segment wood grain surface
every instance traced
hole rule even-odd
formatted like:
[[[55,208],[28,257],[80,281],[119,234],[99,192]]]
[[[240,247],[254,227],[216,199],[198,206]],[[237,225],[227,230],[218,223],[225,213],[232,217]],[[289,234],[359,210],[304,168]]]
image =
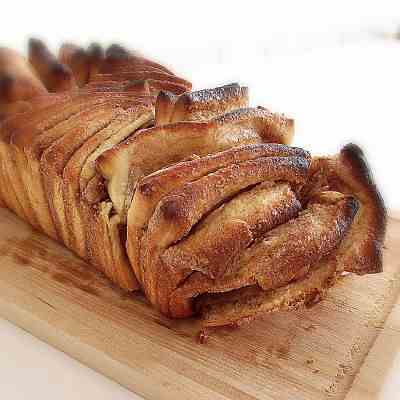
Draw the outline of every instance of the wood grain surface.
[[[147,399],[267,399],[298,400],[344,399],[364,359],[382,328],[399,292],[400,286],[400,219],[390,218],[385,254],[385,270],[383,274],[361,277],[348,276],[332,289],[328,298],[311,309],[290,313],[279,313],[234,330],[223,330],[213,333],[205,344],[199,344],[196,340],[198,321],[171,321],[151,309],[141,294],[125,294],[114,287],[99,273],[58,244],[38,233],[5,209],[0,209],[0,315],[75,358],[108,376]],[[375,387],[369,392],[365,387],[369,370],[379,377],[373,385],[380,386],[382,370],[372,362],[364,373],[364,367],[356,381],[360,393],[369,393],[369,397],[357,397],[371,400],[380,387]]]

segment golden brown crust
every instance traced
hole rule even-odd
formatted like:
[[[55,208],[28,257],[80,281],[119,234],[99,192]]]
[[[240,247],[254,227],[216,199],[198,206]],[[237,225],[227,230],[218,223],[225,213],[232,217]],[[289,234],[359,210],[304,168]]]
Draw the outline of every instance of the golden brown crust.
[[[24,116],[8,123],[5,127],[7,131],[12,132],[11,142],[22,149],[40,155],[50,141],[49,137],[51,132],[46,131],[56,128],[61,122],[68,124],[78,120],[78,115],[95,107],[102,104],[116,104],[126,102],[133,104],[139,101],[150,105],[151,101],[145,97],[138,98],[130,93],[86,93],[84,92],[73,95],[66,95],[54,104],[51,104]],[[61,136],[64,131],[64,126],[59,133]]]
[[[207,120],[230,111],[241,108],[248,107],[248,89],[245,87],[241,87],[237,84],[230,84],[224,86],[185,93],[176,98],[165,93],[160,93],[157,99],[156,106],[156,118],[155,125],[162,125],[180,121],[203,120]]]
[[[83,213],[87,229],[88,257],[88,261],[95,266],[122,289],[131,291],[139,288],[137,281],[127,259],[123,244],[125,237],[118,220],[118,216],[111,216],[112,206],[110,202],[105,201],[98,204],[96,207],[88,209],[88,211]],[[82,207],[87,207],[86,203],[82,203]]]
[[[122,101],[101,103],[81,113],[59,125],[54,129],[41,136],[35,147],[36,151],[40,149],[40,162],[40,168],[45,190],[53,220],[55,224],[58,234],[67,246],[71,247],[70,238],[68,234],[68,225],[65,219],[64,202],[62,198],[62,175],[66,164],[76,151],[81,149],[82,153],[86,149],[84,145],[91,137],[101,131],[113,121],[125,108],[129,108],[132,104],[132,99]]]
[[[20,147],[16,147],[19,151],[24,150],[30,158],[24,162],[23,172],[25,173],[27,164],[33,167],[31,180],[35,182],[36,186],[41,186],[41,175],[45,186],[41,190],[41,199],[37,198],[39,190],[33,190],[35,202],[31,204],[40,205],[34,209],[48,210],[49,220],[57,229],[57,233],[52,233],[53,238],[59,236],[65,243],[82,257],[90,258],[86,251],[86,246],[88,242],[77,227],[76,219],[67,219],[68,210],[72,212],[75,217],[75,211],[85,209],[87,213],[95,215],[97,210],[84,208],[82,203],[76,203],[74,195],[70,197],[65,201],[62,196],[63,190],[66,186],[68,195],[74,187],[75,182],[81,183],[81,178],[90,179],[91,170],[88,164],[84,164],[81,171],[78,166],[81,162],[89,162],[100,152],[113,144],[113,139],[117,143],[132,132],[133,128],[126,131],[119,129],[115,131],[116,136],[107,140],[98,140],[106,134],[102,131],[96,142],[93,137],[91,143],[95,148],[92,154],[88,152],[88,143],[82,146],[85,135],[90,134],[89,125],[98,124],[98,113],[125,105],[129,107],[134,105],[145,108],[147,115],[145,122],[153,117],[151,103],[129,96],[106,97],[104,101],[94,101],[91,105],[87,95],[82,103],[67,101],[68,106],[65,110],[66,114],[62,115],[63,106],[58,105],[57,119],[47,123],[40,118],[41,122],[36,126],[40,129],[27,143],[26,137],[22,143],[17,141]],[[100,230],[106,233],[99,238],[110,243],[109,235],[115,237],[106,251],[105,244],[97,243],[104,252],[111,252],[113,263],[110,263],[110,258],[92,259],[93,263],[105,272],[121,286],[130,290],[138,288],[124,250],[124,242],[120,239],[119,225],[110,217],[102,215],[101,219],[94,216],[91,219],[100,226]],[[70,152],[75,146],[79,146],[78,155],[75,155],[76,162],[69,160],[65,166],[71,165],[64,177],[64,165]],[[50,234],[49,226],[36,226],[31,215],[23,215],[31,224]],[[141,120],[138,115],[132,115],[131,118],[137,125]],[[19,138],[12,134],[10,140]],[[31,199],[25,194],[22,199]],[[86,110],[81,110],[81,104],[85,106]],[[107,264],[100,264],[107,259]],[[31,117],[30,123],[36,119]],[[71,108],[76,112],[71,114]],[[19,131],[11,130],[15,134]],[[84,171],[83,177],[79,174]]]
[[[242,132],[246,130],[256,130],[262,138],[264,142],[273,143],[291,144],[294,132],[294,120],[287,117],[281,114],[274,113],[263,107],[259,107],[255,108],[243,108],[237,109],[228,113],[217,116],[214,120],[216,124],[222,126],[226,125],[231,126],[232,134]]]
[[[47,206],[44,210],[35,201],[37,192],[33,188],[27,176],[29,175],[27,165],[27,161],[23,153],[13,144],[11,139],[16,127],[26,122],[33,120],[36,113],[41,113],[50,104],[54,102],[54,95],[43,97],[37,97],[33,103],[31,109],[23,114],[14,116],[7,119],[2,125],[0,131],[0,146],[5,169],[3,173],[3,179],[7,184],[10,189],[6,192],[7,205],[34,226],[41,229],[52,237],[56,237],[52,224],[46,217],[46,212]],[[37,183],[37,176],[33,182]]]

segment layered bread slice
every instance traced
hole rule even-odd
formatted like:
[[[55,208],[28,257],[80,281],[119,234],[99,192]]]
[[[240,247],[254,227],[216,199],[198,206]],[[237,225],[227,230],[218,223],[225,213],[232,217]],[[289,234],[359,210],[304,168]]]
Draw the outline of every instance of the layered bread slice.
[[[187,159],[194,155],[201,156],[220,151],[240,145],[265,142],[289,144],[293,135],[293,121],[281,115],[272,113],[264,108],[246,108],[232,111],[208,121],[201,122],[193,121],[185,121],[151,128],[142,131],[136,136],[109,150],[98,159],[97,168],[107,181],[108,193],[117,211],[121,216],[125,217],[130,205],[137,180],[146,175],[171,164]]]

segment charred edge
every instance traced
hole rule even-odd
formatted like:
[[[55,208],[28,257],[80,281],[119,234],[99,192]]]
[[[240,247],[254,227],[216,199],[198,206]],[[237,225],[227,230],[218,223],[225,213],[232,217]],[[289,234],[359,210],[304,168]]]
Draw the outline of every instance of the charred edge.
[[[82,60],[86,60],[88,56],[87,52],[82,48],[80,47],[76,48],[71,56],[71,62],[77,62]]]
[[[67,66],[63,64],[56,62],[55,61],[51,67],[51,73],[58,77],[58,78],[65,79],[71,79],[73,74],[72,73],[71,69]]]
[[[28,41],[28,48],[30,52],[41,53],[43,54],[44,53],[48,51],[47,47],[42,40],[41,40],[37,38],[30,38]]]
[[[200,157],[199,159],[187,161],[181,161],[169,167],[184,165],[196,164],[208,158],[220,156],[223,157],[224,154],[234,153],[236,151],[241,151],[248,152],[250,154],[258,153],[261,149],[265,149],[267,154],[269,152],[272,154],[263,156],[264,157],[278,157],[278,154],[286,153],[286,157],[298,157],[305,160],[305,165],[309,168],[311,161],[311,156],[309,152],[301,148],[293,147],[281,144],[275,144],[253,144],[240,146],[206,156]],[[149,181],[145,178],[137,183],[136,190],[142,195],[150,198],[154,191],[154,186],[152,180]],[[234,160],[228,165],[223,165],[217,166],[209,171],[206,175],[215,172],[220,169],[228,167],[230,165],[237,164],[248,161],[255,161],[250,156],[247,160],[235,161]],[[199,179],[205,175],[203,175],[198,178]],[[257,158],[263,157],[261,156]]]
[[[370,167],[363,151],[357,144],[350,143],[343,147],[340,153],[341,158],[350,165],[351,171],[355,178],[363,184],[368,190],[369,194],[371,194],[375,201],[376,210],[379,217],[383,220],[384,224],[382,225],[386,226],[387,212],[385,204],[380,192],[376,184]],[[385,232],[383,229],[382,236]]]
[[[363,181],[367,185],[375,185],[370,166],[369,166],[364,153],[361,148],[357,144],[349,143],[342,148],[340,154],[341,158],[348,160],[352,167],[353,174],[357,174],[358,179]]]
[[[88,46],[87,53],[91,59],[100,59],[104,57],[104,53],[103,49],[100,44],[96,43],[92,43]]]
[[[383,198],[376,184],[370,167],[364,153],[360,147],[355,144],[351,143],[343,147],[340,154],[341,158],[350,165],[351,171],[354,177],[365,186],[374,201],[374,204],[377,218],[382,222],[379,230],[380,240],[383,240],[386,231],[387,211]]]
[[[106,59],[111,60],[124,60],[129,58],[131,53],[122,46],[118,44],[111,44],[106,50],[105,55]]]
[[[387,212],[384,201],[375,182],[372,172],[364,153],[358,145],[349,142],[340,152],[340,158],[349,169],[354,178],[363,186],[369,196],[371,202],[370,206],[374,208],[374,215],[375,225],[373,228],[375,233],[375,237],[368,246],[368,258],[362,268],[353,272],[361,275],[366,274],[379,273],[383,271],[382,252],[383,242],[385,237],[387,220]]]
[[[256,153],[260,151],[260,149],[265,149],[268,154],[262,157],[284,157],[286,156],[281,154],[286,154],[287,157],[298,157],[302,158],[308,162],[309,167],[310,167],[312,159],[310,152],[305,150],[302,148],[295,147],[284,144],[274,143],[258,143],[256,144],[240,145],[234,148],[229,149],[219,153],[227,153],[233,150],[242,150],[247,151],[250,153]]]

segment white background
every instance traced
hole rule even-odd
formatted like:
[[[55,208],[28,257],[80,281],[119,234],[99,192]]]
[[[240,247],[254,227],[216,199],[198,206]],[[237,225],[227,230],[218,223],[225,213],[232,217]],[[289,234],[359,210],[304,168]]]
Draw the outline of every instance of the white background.
[[[317,153],[333,153],[349,140],[358,143],[365,149],[389,208],[400,208],[399,174],[400,86],[400,40],[395,40],[395,34],[400,25],[400,1],[230,1],[126,1],[82,1],[57,1],[8,1],[1,6],[0,43],[24,51],[27,37],[32,35],[45,39],[54,50],[63,39],[86,45],[94,40],[104,43],[119,42],[156,58],[193,82],[195,89],[235,81],[249,86],[253,105],[262,105],[296,118],[295,144]],[[0,319],[0,398],[15,400],[26,399],[132,399],[132,395],[121,387]],[[400,379],[394,379],[400,372],[400,357],[398,357],[379,398],[395,399],[400,391]]]

